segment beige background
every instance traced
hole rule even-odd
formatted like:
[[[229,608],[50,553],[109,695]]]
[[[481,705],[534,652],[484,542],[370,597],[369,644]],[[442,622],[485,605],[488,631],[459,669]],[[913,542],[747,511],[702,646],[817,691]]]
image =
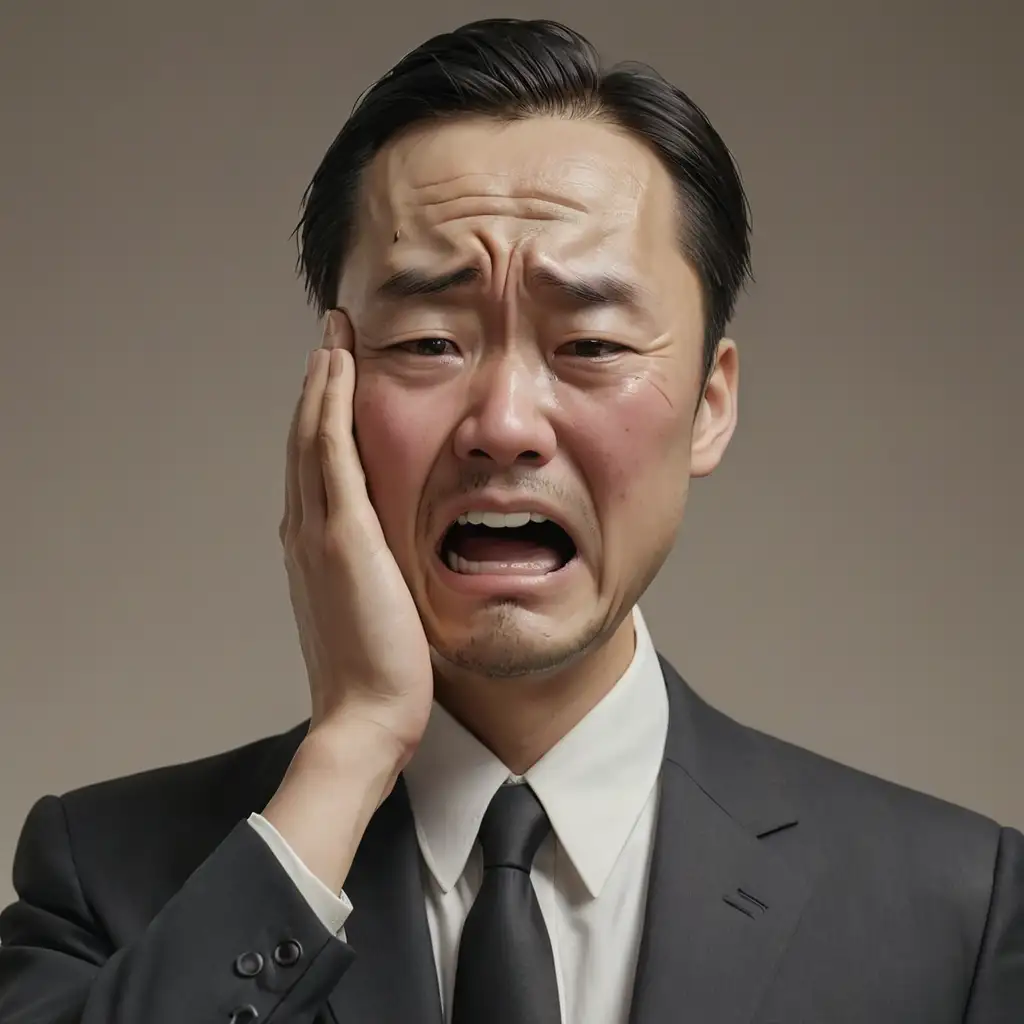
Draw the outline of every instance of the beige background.
[[[24,817],[36,797],[121,773],[213,752],[291,725],[306,715],[305,683],[277,548],[284,433],[316,327],[292,273],[292,231],[302,190],[359,91],[426,35],[485,14],[543,14],[571,21],[611,57],[653,62],[703,105],[738,157],[754,208],[757,281],[733,326],[744,356],[741,428],[723,470],[695,488],[682,543],[644,604],[657,641],[700,691],[740,719],[855,765],[1024,826],[1024,697],[1021,687],[1023,342],[1021,326],[1023,12],[1019,2],[713,0],[490,4],[462,2],[89,4],[9,1],[0,5],[0,240],[2,605],[0,609],[0,904],[10,899],[9,864]]]

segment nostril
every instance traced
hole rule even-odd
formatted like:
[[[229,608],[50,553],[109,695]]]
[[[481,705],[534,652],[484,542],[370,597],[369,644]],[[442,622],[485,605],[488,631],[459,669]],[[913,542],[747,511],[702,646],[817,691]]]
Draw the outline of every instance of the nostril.
[[[517,459],[528,461],[536,461],[542,458],[540,453],[534,450],[525,450],[518,455]],[[492,457],[482,449],[474,448],[469,451],[469,457],[482,458],[493,461]]]

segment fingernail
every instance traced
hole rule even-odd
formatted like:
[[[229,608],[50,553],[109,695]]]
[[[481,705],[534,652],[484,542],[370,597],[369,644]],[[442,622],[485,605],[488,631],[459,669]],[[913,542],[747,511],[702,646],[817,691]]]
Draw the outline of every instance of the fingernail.
[[[306,364],[305,371],[307,378],[312,368],[315,356],[318,349],[314,348],[309,351],[306,358]]]
[[[335,331],[334,319],[332,311],[328,311],[325,316],[324,322],[322,346],[326,348],[334,347],[333,342]]]

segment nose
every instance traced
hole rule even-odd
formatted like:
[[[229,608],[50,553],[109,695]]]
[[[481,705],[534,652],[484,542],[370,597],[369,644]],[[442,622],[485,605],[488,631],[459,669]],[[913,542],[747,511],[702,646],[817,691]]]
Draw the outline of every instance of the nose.
[[[454,440],[456,456],[463,460],[487,460],[502,468],[520,464],[543,465],[553,458],[556,447],[556,435],[549,418],[555,400],[544,368],[530,367],[515,353],[503,353],[478,370],[471,387],[471,400],[468,412],[457,428]]]

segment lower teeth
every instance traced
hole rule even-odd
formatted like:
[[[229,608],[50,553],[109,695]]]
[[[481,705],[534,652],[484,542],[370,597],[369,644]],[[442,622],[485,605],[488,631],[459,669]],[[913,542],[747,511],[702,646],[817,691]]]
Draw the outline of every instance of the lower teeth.
[[[516,569],[524,573],[546,573],[554,570],[546,566],[535,563],[476,562],[465,559],[452,550],[448,550],[445,555],[446,562],[450,570],[462,574],[484,574],[502,570]]]

